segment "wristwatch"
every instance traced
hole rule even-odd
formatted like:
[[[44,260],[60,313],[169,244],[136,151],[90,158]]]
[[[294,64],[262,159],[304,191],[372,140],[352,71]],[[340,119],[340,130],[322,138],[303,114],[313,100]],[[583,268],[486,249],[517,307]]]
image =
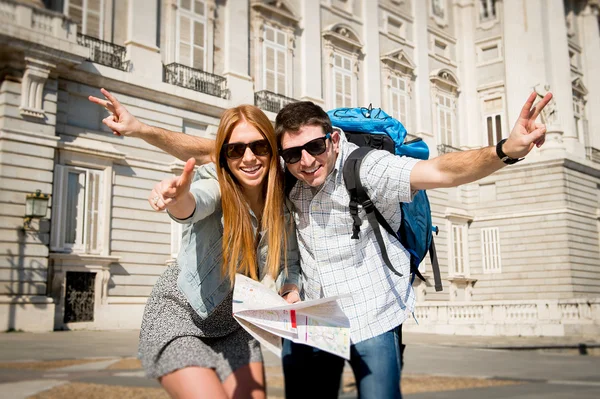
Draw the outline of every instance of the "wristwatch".
[[[496,152],[498,156],[502,161],[503,162],[508,165],[511,165],[523,160],[525,158],[512,158],[508,156],[503,152],[502,148],[503,144],[508,140],[506,139],[502,139],[497,143],[496,148]]]

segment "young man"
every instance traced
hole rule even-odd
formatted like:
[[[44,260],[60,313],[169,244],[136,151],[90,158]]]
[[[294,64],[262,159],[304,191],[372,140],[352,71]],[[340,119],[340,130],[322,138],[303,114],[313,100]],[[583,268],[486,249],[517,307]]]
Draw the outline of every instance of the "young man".
[[[307,101],[287,105],[276,117],[276,131],[286,167],[298,180],[289,194],[297,229],[303,277],[303,293],[306,300],[352,292],[352,297],[341,301],[341,305],[351,322],[351,362],[360,398],[400,398],[401,343],[401,325],[413,313],[415,298],[409,279],[410,265],[408,253],[399,242],[382,230],[389,258],[403,277],[391,273],[385,264],[370,224],[363,223],[359,240],[352,240],[352,220],[348,208],[349,198],[341,173],[346,158],[356,147],[345,139],[342,133],[333,129],[326,113],[318,106]],[[362,162],[360,178],[375,205],[394,230],[400,226],[400,202],[410,201],[414,190],[456,186],[478,180],[525,156],[536,146],[541,146],[545,138],[545,126],[534,121],[553,96],[549,93],[534,106],[536,94],[532,93],[525,104],[509,138],[498,146],[446,154],[426,161],[397,157],[385,151],[372,151]],[[285,341],[283,359],[287,398],[314,396],[315,386],[322,397],[336,397],[345,360],[326,352]],[[211,147],[210,141],[153,128],[136,121],[108,92],[102,91],[110,102],[93,98],[89,99],[108,108],[114,114],[103,121],[116,133],[140,137],[183,160],[195,156],[199,162],[207,162]]]

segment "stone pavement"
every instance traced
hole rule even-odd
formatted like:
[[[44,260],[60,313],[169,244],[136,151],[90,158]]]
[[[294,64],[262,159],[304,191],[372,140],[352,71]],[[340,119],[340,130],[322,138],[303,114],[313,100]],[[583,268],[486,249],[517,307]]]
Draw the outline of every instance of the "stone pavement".
[[[47,333],[6,333],[0,335],[0,390],[2,398],[26,398],[30,397],[42,399],[79,397],[96,398],[128,397],[133,398],[167,398],[156,381],[145,378],[138,362],[133,359],[136,355],[138,331],[71,331]],[[581,339],[558,337],[530,338],[518,337],[471,337],[405,333],[404,339],[408,346],[407,356],[410,360],[403,381],[404,393],[415,392],[410,398],[430,397],[450,397],[450,390],[462,388],[462,398],[466,398],[465,391],[474,392],[478,389],[495,386],[495,391],[504,389],[506,394],[516,389],[515,383],[502,376],[495,370],[483,375],[478,373],[484,366],[473,369],[465,368],[465,372],[457,372],[451,377],[443,375],[452,364],[445,368],[431,368],[432,364],[443,364],[435,358],[442,353],[444,358],[472,356],[473,350],[517,349],[522,350],[550,350],[571,353],[586,352],[593,355],[600,349],[600,337]],[[268,394],[270,398],[283,398],[283,384],[279,359],[265,350],[265,363],[267,372]],[[340,398],[354,398],[355,394],[350,370],[346,370],[344,379],[345,392]],[[500,370],[509,366],[512,358],[508,352],[498,352],[495,358],[507,357],[500,366]],[[434,396],[434,392],[418,393],[429,387],[439,392]],[[520,363],[530,361],[536,364],[536,359],[523,358]],[[582,367],[596,367],[596,363],[585,363]],[[595,381],[589,381],[586,387],[595,387]],[[419,362],[419,359],[430,359],[430,363]],[[510,377],[521,381],[521,374]],[[556,387],[557,392],[564,388],[565,384]],[[482,366],[490,361],[482,359]],[[442,352],[438,350],[442,347],[447,348]],[[490,396],[487,389],[485,396]]]

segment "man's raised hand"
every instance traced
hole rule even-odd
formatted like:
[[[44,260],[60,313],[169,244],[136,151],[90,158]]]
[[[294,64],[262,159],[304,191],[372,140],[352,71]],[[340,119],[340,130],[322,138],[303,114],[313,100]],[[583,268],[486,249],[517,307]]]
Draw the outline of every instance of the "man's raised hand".
[[[503,146],[503,150],[506,155],[512,158],[521,158],[526,156],[535,146],[541,147],[545,141],[546,125],[541,123],[536,123],[536,120],[544,107],[549,103],[552,98],[552,93],[547,93],[534,107],[534,102],[537,97],[536,93],[532,92],[524,105],[509,137]]]
[[[156,184],[148,198],[148,200],[152,208],[157,211],[162,211],[166,209],[169,209],[177,204],[178,200],[189,192],[194,173],[195,159],[191,157],[186,163],[181,176],[166,179]]]
[[[124,136],[137,137],[145,125],[139,121],[109,92],[102,88],[101,92],[105,97],[107,99],[101,99],[97,97],[91,96],[88,97],[89,101],[102,106],[112,114],[102,120],[102,122],[112,130],[115,135],[119,136],[123,135]]]

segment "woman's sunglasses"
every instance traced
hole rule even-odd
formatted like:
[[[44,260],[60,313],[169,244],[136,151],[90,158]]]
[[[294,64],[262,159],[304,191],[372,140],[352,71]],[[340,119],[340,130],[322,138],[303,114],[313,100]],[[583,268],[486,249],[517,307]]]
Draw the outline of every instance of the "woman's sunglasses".
[[[321,155],[325,152],[327,147],[326,140],[332,138],[329,132],[325,136],[317,138],[307,142],[302,146],[293,147],[286,149],[280,150],[280,154],[283,159],[286,163],[291,164],[297,163],[301,159],[303,150],[306,150],[310,155],[315,156]]]
[[[263,139],[263,140],[254,141],[249,143],[229,143],[224,145],[222,150],[226,157],[230,159],[238,159],[243,157],[246,151],[246,148],[250,148],[254,155],[259,156],[265,156],[271,154],[271,150],[270,145],[268,141]]]

